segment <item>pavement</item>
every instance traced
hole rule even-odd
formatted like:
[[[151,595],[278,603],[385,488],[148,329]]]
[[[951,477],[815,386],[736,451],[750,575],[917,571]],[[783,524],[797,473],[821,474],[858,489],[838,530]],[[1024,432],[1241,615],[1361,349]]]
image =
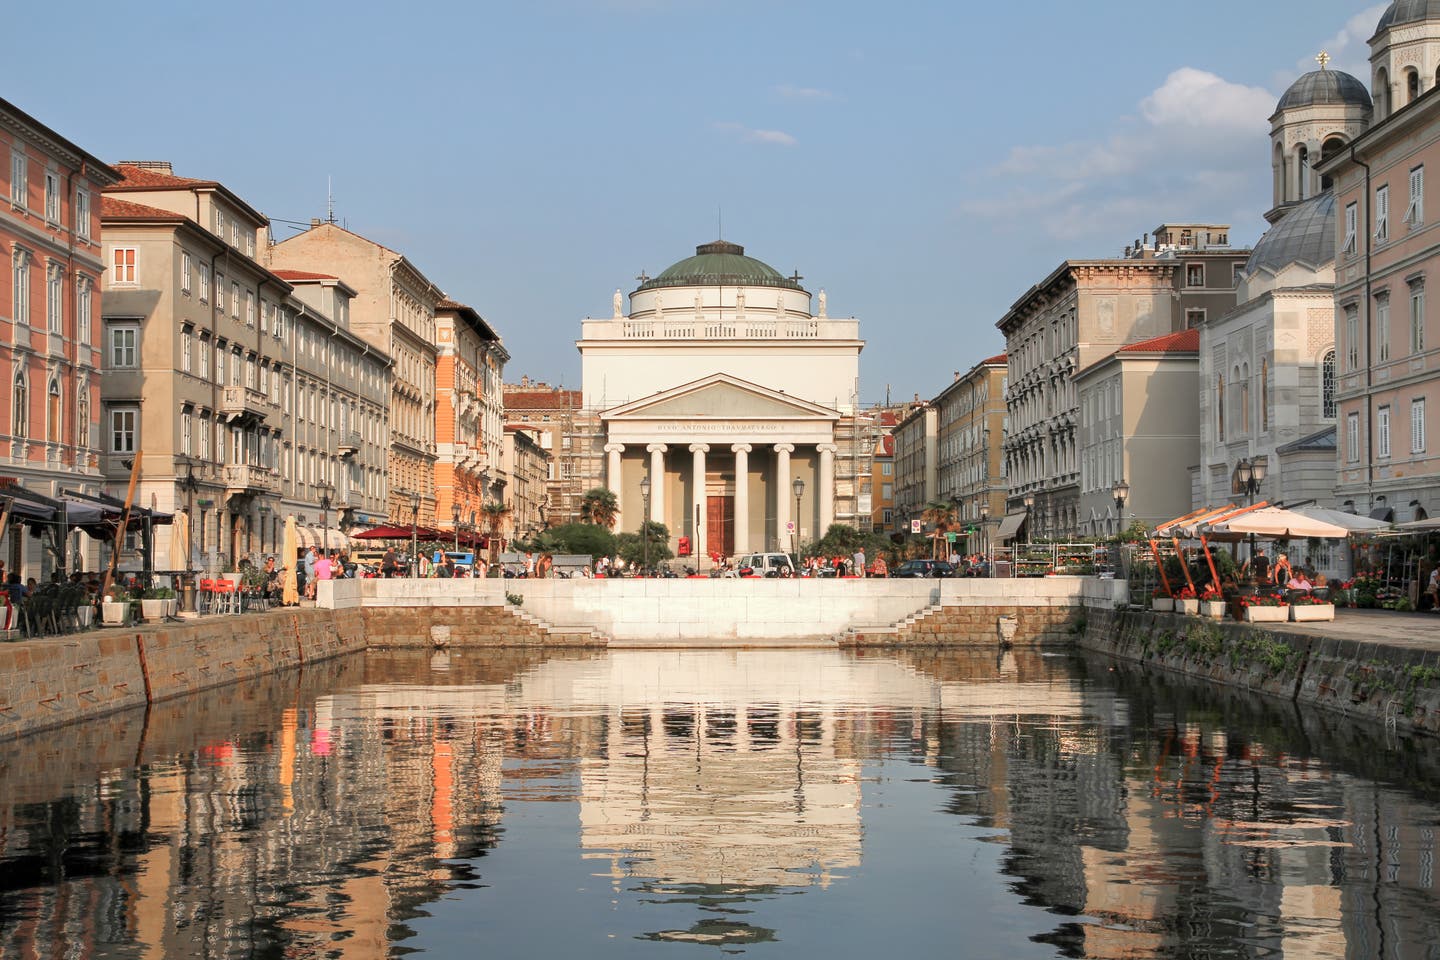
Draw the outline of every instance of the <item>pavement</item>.
[[[1265,625],[1265,629],[1317,637],[1322,637],[1427,651],[1440,651],[1440,613],[1401,613],[1387,610],[1338,607],[1336,611],[1336,620]]]

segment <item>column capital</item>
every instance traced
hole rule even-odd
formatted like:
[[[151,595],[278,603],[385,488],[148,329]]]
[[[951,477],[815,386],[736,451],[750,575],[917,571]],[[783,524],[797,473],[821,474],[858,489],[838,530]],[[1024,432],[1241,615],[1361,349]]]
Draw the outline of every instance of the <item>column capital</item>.
[[[688,448],[691,453],[708,453],[710,449],[709,444],[703,443],[692,443]]]
[[[795,445],[791,443],[778,443],[773,445],[773,450],[777,453],[791,453],[795,452]]]
[[[823,454],[824,453],[834,454],[838,452],[838,445],[833,443],[823,443],[816,446],[817,451]]]
[[[749,443],[736,443],[731,445],[731,449],[732,453],[751,453],[754,447]]]
[[[647,445],[646,450],[650,453],[664,453],[668,451],[668,446],[664,443],[652,443]]]
[[[625,449],[625,444],[617,442],[607,442],[603,448],[605,453],[623,453]]]

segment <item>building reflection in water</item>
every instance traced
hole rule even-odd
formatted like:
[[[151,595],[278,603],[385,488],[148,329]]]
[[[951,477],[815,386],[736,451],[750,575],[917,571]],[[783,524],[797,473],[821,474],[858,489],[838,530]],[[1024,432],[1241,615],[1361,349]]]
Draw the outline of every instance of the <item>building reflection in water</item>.
[[[529,834],[501,832],[507,804],[573,804],[580,859],[615,898],[643,905],[632,938],[725,946],[726,950],[785,940],[787,894],[821,915],[838,885],[865,885],[864,857],[888,840],[866,813],[873,791],[925,790],[942,804],[922,828],[938,832],[957,819],[984,829],[979,844],[997,844],[1005,879],[972,874],[959,863],[915,883],[1010,885],[1014,908],[993,924],[1069,957],[1217,956],[1424,957],[1440,939],[1433,862],[1440,760],[1423,745],[1387,742],[1287,706],[1190,688],[1099,664],[1014,651],[995,656],[771,651],[613,651],[607,654],[375,654],[203,695],[0,746],[0,957],[381,956],[425,946],[426,917],[444,897],[482,897],[480,869],[499,843],[525,845]]]

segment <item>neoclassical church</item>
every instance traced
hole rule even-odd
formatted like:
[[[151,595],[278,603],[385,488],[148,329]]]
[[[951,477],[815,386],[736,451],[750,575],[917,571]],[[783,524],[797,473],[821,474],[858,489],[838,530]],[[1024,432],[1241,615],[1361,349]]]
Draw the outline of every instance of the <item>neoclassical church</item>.
[[[1199,463],[1192,475],[1192,500],[1196,507],[1222,503],[1239,495],[1235,469],[1241,460],[1265,462],[1266,472],[1257,499],[1292,502],[1311,500],[1334,506],[1336,458],[1336,336],[1334,299],[1337,245],[1353,244],[1363,224],[1339,223],[1333,184],[1317,168],[1342,153],[1369,129],[1440,83],[1440,0],[1395,0],[1384,12],[1370,41],[1372,88],[1345,72],[1329,69],[1325,53],[1317,57],[1321,67],[1300,77],[1282,94],[1271,117],[1273,207],[1264,215],[1272,226],[1257,243],[1238,283],[1236,308],[1203,324],[1200,343],[1201,445]]]
[[[761,550],[785,550],[821,535],[837,517],[837,491],[848,497],[854,464],[851,424],[858,406],[859,355],[863,347],[857,319],[830,319],[823,290],[813,302],[797,275],[787,276],[745,253],[741,245],[722,240],[698,245],[695,254],[642,281],[630,295],[628,314],[620,290],[615,291],[611,318],[583,320],[581,340],[583,407],[597,412],[605,457],[605,485],[617,495],[621,511],[616,530],[635,531],[648,504],[649,517],[668,526],[676,549],[682,536],[694,557],[727,556]]]

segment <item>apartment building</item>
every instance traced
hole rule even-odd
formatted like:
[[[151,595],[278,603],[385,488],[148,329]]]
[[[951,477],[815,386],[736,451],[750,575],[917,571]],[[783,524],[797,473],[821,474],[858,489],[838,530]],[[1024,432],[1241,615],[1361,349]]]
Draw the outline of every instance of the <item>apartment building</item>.
[[[0,189],[9,202],[0,205],[0,252],[10,264],[9,282],[0,282],[0,372],[9,388],[4,394],[5,477],[32,492],[53,498],[66,489],[94,495],[103,483],[97,430],[101,408],[101,345],[98,308],[101,277],[108,264],[102,246],[101,191],[121,178],[117,171],[9,102],[0,98]],[[44,579],[57,564],[94,563],[98,556],[90,546],[88,558],[58,557],[18,531],[7,533],[0,547],[8,570]],[[121,272],[128,267],[123,261],[112,268]]]
[[[1001,354],[984,360],[962,374],[957,371],[953,381],[930,402],[937,412],[937,444],[936,491],[939,500],[957,505],[959,519],[968,527],[979,525],[985,517],[1000,517],[1005,513],[1006,485],[1004,470],[1004,446],[1008,367],[1007,356]]]
[[[547,515],[553,525],[579,521],[583,495],[593,487],[603,486],[603,432],[598,415],[582,407],[582,391],[551,385],[522,376],[518,383],[506,385],[504,389],[504,412],[508,423],[521,426],[532,433],[539,448],[549,455],[546,486]]]
[[[446,299],[442,291],[402,254],[327,221],[312,220],[309,229],[282,241],[266,245],[263,255],[269,268],[319,272],[341,277],[356,294],[351,304],[350,327],[359,336],[391,358],[387,515],[392,522],[409,523],[412,517],[411,495],[419,495],[419,523],[429,525],[449,522],[450,517],[437,518],[435,481],[436,451],[436,314],[439,303]]]
[[[441,523],[478,517],[484,503],[504,501],[509,475],[505,468],[503,368],[509,356],[499,336],[474,308],[445,298],[436,305],[436,426],[437,453],[435,484]]]
[[[529,539],[553,523],[564,522],[551,517],[549,512],[548,483],[553,458],[540,444],[535,430],[526,424],[507,424],[504,429],[504,452],[503,467],[512,487],[506,502],[511,508],[509,523],[516,536]]]

